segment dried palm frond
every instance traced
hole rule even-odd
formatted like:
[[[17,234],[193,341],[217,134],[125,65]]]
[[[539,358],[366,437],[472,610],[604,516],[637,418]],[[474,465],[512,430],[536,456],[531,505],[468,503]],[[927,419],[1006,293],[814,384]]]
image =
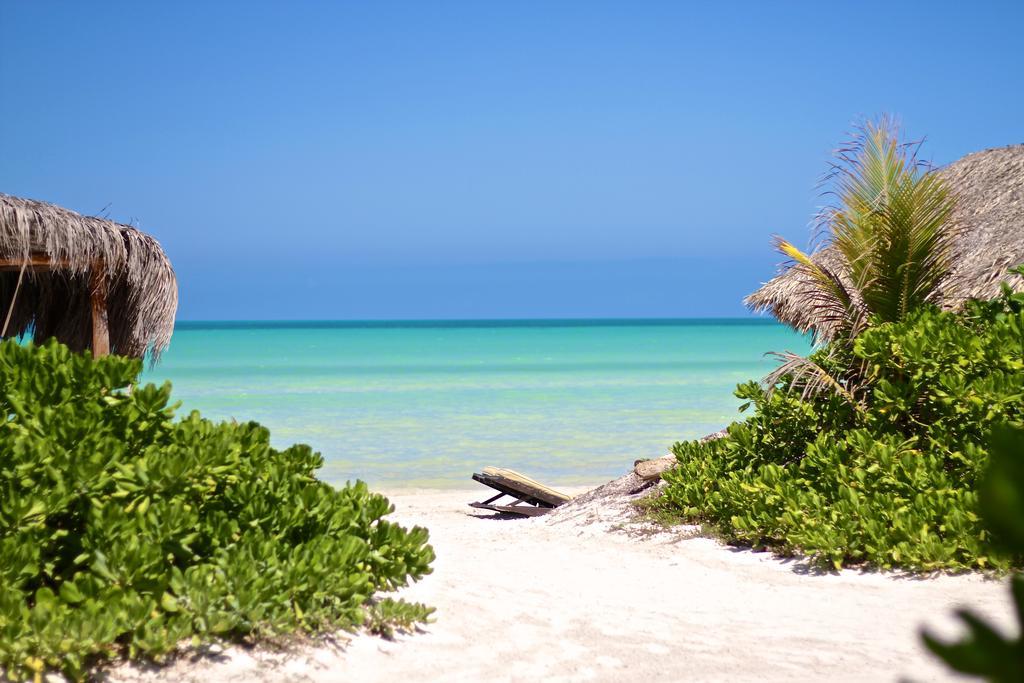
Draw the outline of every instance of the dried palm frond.
[[[37,342],[54,337],[76,350],[88,349],[91,342],[91,312],[89,274],[101,262],[108,284],[108,320],[111,352],[128,356],[141,357],[149,353],[154,362],[168,345],[173,331],[178,295],[176,277],[166,254],[154,238],[132,227],[99,218],[85,216],[49,203],[0,194],[0,258],[19,263],[31,257],[44,256],[60,266],[53,270],[26,270],[18,292],[19,271],[0,271],[0,311],[11,314],[5,336],[31,335]]]

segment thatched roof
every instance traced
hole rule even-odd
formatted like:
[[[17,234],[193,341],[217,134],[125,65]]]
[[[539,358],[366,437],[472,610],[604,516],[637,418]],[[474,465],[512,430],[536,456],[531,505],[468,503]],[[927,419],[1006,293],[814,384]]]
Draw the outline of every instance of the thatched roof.
[[[953,270],[942,286],[942,305],[946,308],[956,308],[969,298],[992,298],[1000,292],[1000,283],[1006,281],[1016,290],[1024,290],[1024,277],[1007,275],[1008,268],[1024,263],[1024,145],[1014,145],[970,154],[939,170],[957,197],[957,205],[951,217],[955,237],[953,261]],[[802,331],[815,329],[815,321],[812,308],[806,305],[809,283],[799,269],[788,268],[745,299],[745,303],[756,311],[769,311],[779,320]],[[840,256],[829,247],[814,253],[813,258],[834,271],[842,272]],[[828,330],[819,330],[826,339]]]
[[[169,260],[156,239],[129,226],[99,218],[85,216],[49,203],[20,198],[0,193],[0,260],[20,262],[43,258],[57,264],[56,269],[26,268],[12,311],[10,307],[21,274],[18,268],[0,271],[0,326],[11,310],[6,337],[31,333],[36,342],[55,337],[77,351],[90,348],[92,329],[90,290],[90,273],[97,263],[104,272],[108,289],[107,302],[110,352],[126,356],[143,357],[148,352],[155,361],[170,342],[177,305],[177,282]]]

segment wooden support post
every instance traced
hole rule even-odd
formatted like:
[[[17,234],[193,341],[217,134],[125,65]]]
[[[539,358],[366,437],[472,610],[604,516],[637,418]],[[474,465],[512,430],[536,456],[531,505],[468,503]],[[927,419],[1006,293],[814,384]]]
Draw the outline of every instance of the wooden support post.
[[[109,355],[110,349],[107,303],[108,287],[105,269],[102,261],[98,261],[93,264],[90,276],[90,284],[92,323],[92,350],[94,358]]]

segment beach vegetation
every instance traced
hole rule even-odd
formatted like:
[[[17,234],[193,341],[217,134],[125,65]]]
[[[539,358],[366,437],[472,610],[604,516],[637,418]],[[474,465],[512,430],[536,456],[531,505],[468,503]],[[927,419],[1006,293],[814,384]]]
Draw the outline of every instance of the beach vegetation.
[[[723,439],[675,444],[678,467],[662,476],[668,483],[658,504],[692,522],[702,523],[730,541],[804,556],[826,568],[861,565],[915,570],[1008,568],[1020,564],[1020,556],[990,552],[988,528],[981,522],[977,488],[989,460],[988,435],[996,425],[1024,425],[1024,297],[1003,284],[1001,295],[989,301],[968,300],[956,310],[942,310],[942,286],[955,266],[950,221],[956,198],[939,175],[916,160],[916,145],[903,143],[890,119],[866,124],[840,152],[829,176],[837,206],[824,209],[821,224],[829,249],[809,255],[780,239],[778,249],[791,258],[801,290],[793,293],[804,312],[791,323],[812,334],[816,346],[810,355],[775,354],[782,363],[762,381],[739,385],[736,394],[753,415],[730,426]]]
[[[434,556],[425,528],[405,528],[386,519],[393,506],[361,482],[336,488],[315,478],[323,458],[303,444],[281,449],[271,446],[268,430],[255,422],[213,422],[194,412],[178,418],[169,385],[138,384],[142,361],[115,356],[96,359],[52,341],[40,345],[0,342],[0,404],[5,418],[0,430],[0,671],[13,679],[38,678],[55,669],[76,680],[88,676],[93,666],[113,658],[160,660],[186,643],[259,640],[348,629],[365,624],[383,634],[424,621],[432,611],[427,607],[379,597],[427,574]]]
[[[849,143],[840,149],[825,181],[832,185],[828,194],[838,201],[822,210],[817,219],[826,244],[840,257],[839,267],[819,262],[783,239],[777,239],[777,246],[807,277],[811,289],[805,297],[818,321],[814,329],[830,328],[829,338],[837,337],[836,329],[854,337],[871,316],[882,322],[898,322],[924,304],[938,303],[942,283],[948,278],[952,262],[952,237],[949,220],[956,201],[943,176],[916,158],[917,144],[902,141],[893,120],[886,117],[866,123],[856,131]]]
[[[946,642],[925,631],[921,634],[927,647],[958,673],[981,677],[988,681],[1007,683],[1019,681],[1024,670],[1024,574],[1017,573],[1010,580],[1010,590],[1017,626],[1016,636],[1009,637],[972,610],[962,607],[957,613],[965,634],[956,642]],[[1024,558],[1024,429],[1002,426],[993,430],[990,442],[990,461],[987,473],[980,486],[979,501],[983,520],[992,533],[991,543],[995,551]]]
[[[668,482],[659,504],[692,522],[705,523],[730,541],[768,548],[787,554],[803,554],[822,566],[870,565],[913,570],[1007,568],[1019,563],[1020,557],[992,554],[987,543],[990,532],[980,521],[977,489],[988,461],[987,438],[994,425],[1024,425],[1024,296],[1005,289],[997,300],[970,303],[958,314],[923,305],[898,321],[875,320],[838,353],[828,346],[815,351],[810,358],[835,377],[851,366],[863,368],[865,383],[855,404],[836,392],[802,393],[785,389],[792,380],[784,375],[773,388],[752,381],[738,387],[736,394],[754,414],[730,426],[725,437],[707,442],[682,442],[672,447],[680,465],[662,476]]]
[[[817,222],[829,259],[807,254],[782,238],[776,240],[778,250],[790,260],[802,284],[797,294],[808,329],[816,342],[829,341],[828,349],[810,358],[788,352],[774,354],[782,362],[765,383],[770,387],[785,379],[791,387],[799,388],[806,394],[829,390],[856,406],[868,386],[865,365],[848,362],[853,341],[871,324],[899,323],[924,306],[941,304],[942,287],[953,267],[953,232],[950,220],[956,201],[944,178],[917,158],[918,145],[901,141],[898,129],[892,119],[885,117],[860,126],[849,143],[840,149],[825,181],[837,202],[822,209]]]

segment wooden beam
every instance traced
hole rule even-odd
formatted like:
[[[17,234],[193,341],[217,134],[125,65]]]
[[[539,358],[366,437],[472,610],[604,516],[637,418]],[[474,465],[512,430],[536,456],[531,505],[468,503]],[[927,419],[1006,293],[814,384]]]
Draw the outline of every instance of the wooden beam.
[[[69,263],[66,259],[54,260],[44,254],[32,254],[27,259],[17,258],[0,258],[0,271],[19,271],[24,267],[28,270],[48,270],[68,267]]]
[[[100,261],[96,261],[93,265],[90,275],[90,292],[92,319],[92,350],[94,358],[109,355],[110,351],[107,304],[108,286],[104,264]]]

